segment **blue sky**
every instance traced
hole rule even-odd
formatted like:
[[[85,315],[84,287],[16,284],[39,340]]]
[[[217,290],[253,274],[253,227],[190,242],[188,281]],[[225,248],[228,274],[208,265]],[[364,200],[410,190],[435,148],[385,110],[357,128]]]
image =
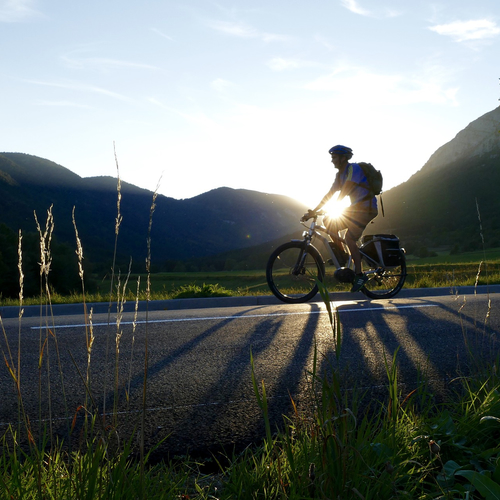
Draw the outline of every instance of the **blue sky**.
[[[116,148],[121,179],[154,191],[161,177],[159,192],[181,200],[223,186],[290,195],[313,206],[329,188],[334,174],[327,150],[338,142],[354,148],[354,160],[371,162],[383,171],[386,189],[403,182],[423,166],[432,153],[478,117],[500,105],[500,3],[496,0],[445,0],[441,1],[361,0],[202,0],[86,1],[0,0],[0,151],[29,153],[55,161],[81,176],[116,175],[113,144]]]

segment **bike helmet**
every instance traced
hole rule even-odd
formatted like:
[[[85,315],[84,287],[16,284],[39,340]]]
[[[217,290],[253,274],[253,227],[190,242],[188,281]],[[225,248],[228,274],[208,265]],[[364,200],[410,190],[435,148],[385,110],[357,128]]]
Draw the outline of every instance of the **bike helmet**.
[[[341,145],[336,145],[329,150],[329,154],[346,155],[350,155],[351,158],[353,154],[353,153],[352,149],[348,147]]]

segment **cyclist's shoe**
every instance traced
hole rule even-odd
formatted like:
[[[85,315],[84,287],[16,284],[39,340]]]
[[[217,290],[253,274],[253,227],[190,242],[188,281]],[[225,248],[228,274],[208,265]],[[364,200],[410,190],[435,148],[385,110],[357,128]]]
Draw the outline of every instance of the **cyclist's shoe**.
[[[351,289],[351,292],[356,292],[362,289],[369,279],[367,275],[363,274],[359,275],[356,275],[354,281],[353,280],[353,285]]]

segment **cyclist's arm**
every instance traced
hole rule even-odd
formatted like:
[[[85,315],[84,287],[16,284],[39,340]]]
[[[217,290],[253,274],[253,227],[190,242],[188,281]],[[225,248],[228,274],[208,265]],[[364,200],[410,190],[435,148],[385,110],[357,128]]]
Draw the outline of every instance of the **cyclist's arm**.
[[[323,198],[317,206],[312,212],[316,212],[320,210],[333,196],[340,188],[340,180],[338,174],[337,175],[334,182],[332,186],[328,192]]]
[[[340,191],[338,199],[339,201],[346,197],[346,196],[349,197],[353,190],[360,186],[359,185],[359,184],[353,181],[349,180],[347,180],[342,187]]]
[[[316,208],[313,209],[312,212],[318,212],[332,197],[336,191],[332,191],[333,187],[332,188],[323,198],[319,203]]]

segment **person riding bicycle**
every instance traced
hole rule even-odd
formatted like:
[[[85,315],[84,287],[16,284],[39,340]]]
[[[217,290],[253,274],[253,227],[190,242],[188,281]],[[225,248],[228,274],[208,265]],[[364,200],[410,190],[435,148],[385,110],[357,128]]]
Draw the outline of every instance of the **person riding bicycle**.
[[[304,219],[309,218],[311,214],[320,210],[333,196],[336,192],[340,192],[338,197],[339,201],[348,196],[352,205],[343,210],[342,215],[336,218],[325,218],[325,225],[329,234],[337,243],[339,239],[338,231],[346,229],[345,240],[353,259],[355,276],[351,292],[359,291],[368,282],[368,276],[363,275],[361,257],[357,243],[366,227],[378,214],[377,198],[370,192],[367,179],[361,167],[356,163],[349,162],[353,155],[352,149],[342,145],[337,145],[328,150],[334,167],[338,170],[333,184],[328,192],[323,198],[315,209],[304,214]]]

